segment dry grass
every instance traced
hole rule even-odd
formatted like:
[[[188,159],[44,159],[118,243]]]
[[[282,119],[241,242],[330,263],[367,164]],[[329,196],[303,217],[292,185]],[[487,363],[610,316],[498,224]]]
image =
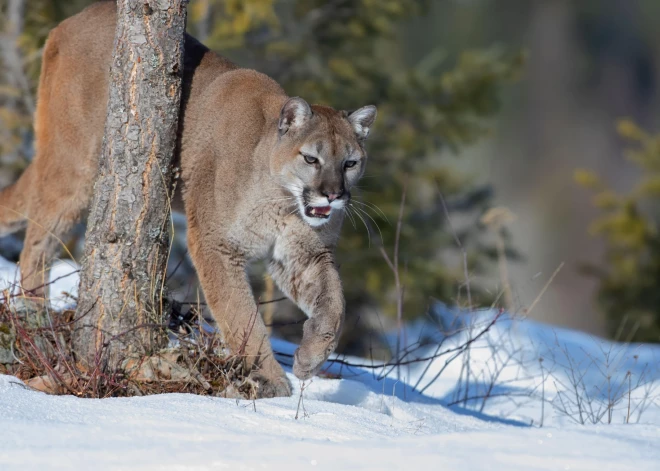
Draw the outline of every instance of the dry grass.
[[[38,308],[36,303],[11,303],[6,299],[0,306],[0,373],[13,375],[25,382],[28,387],[53,394],[68,394],[88,398],[99,398],[144,395],[174,392],[251,399],[255,399],[258,384],[250,378],[241,354],[230,355],[225,348],[219,335],[202,318],[194,306],[182,314],[179,306],[175,305],[168,324],[151,324],[138,327],[152,329],[159,335],[169,334],[169,347],[149,356],[128,356],[123,359],[121,369],[110,374],[104,372],[99,363],[103,357],[103,347],[97,354],[98,363],[93,369],[85,368],[77,361],[72,342],[72,334],[77,325],[74,311],[54,312],[44,308]],[[121,341],[121,334],[113,339]]]

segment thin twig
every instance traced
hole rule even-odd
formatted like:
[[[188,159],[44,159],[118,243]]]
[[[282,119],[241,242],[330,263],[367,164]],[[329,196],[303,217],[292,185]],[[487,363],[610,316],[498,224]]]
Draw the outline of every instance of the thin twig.
[[[300,384],[300,394],[297,406],[297,412],[296,410],[295,420],[299,420],[299,414],[302,407],[303,415],[303,417],[308,417],[307,413],[304,406],[303,397],[304,390],[306,389],[308,385],[312,383],[312,381],[310,381],[310,383],[306,385],[304,381],[303,380]]]
[[[542,289],[534,300],[530,306],[524,313],[528,316],[537,304],[556,276],[564,265],[563,260],[555,270]]]
[[[467,259],[467,252],[456,232],[452,224],[448,209],[446,202],[437,182],[435,182],[437,192],[439,196],[447,222],[456,244],[462,253],[463,261],[463,269],[468,302],[468,310],[472,311],[472,299],[471,295],[470,282]]]
[[[391,260],[383,246],[380,247],[381,254],[393,273],[395,281],[395,286],[397,298],[397,329],[396,352],[397,357],[399,357],[401,346],[402,320],[403,308],[403,289],[399,272],[399,249],[401,229],[407,190],[407,178],[404,183],[402,193],[396,228],[393,260]],[[398,365],[397,368],[397,379],[400,380],[400,373]]]

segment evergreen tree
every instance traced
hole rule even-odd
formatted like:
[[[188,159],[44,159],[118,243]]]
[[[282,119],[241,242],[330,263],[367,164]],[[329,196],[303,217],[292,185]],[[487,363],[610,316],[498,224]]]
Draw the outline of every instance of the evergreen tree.
[[[638,181],[628,194],[619,194],[612,190],[593,172],[586,170],[577,170],[574,177],[579,184],[594,191],[593,204],[603,212],[591,225],[590,231],[594,236],[601,237],[605,243],[604,265],[600,266],[584,266],[585,272],[597,277],[599,281],[598,300],[607,317],[610,334],[619,340],[646,342],[660,342],[660,135],[651,135],[629,120],[622,120],[618,127],[619,134],[632,145],[625,156],[642,171]]]

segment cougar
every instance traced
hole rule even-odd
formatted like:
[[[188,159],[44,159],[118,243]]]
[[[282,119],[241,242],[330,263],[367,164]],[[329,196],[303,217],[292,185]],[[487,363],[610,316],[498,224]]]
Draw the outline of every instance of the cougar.
[[[246,267],[254,259],[268,259],[268,271],[281,290],[306,313],[302,341],[294,356],[293,373],[303,381],[315,375],[336,347],[344,319],[345,303],[334,255],[351,190],[363,174],[367,160],[364,144],[376,116],[376,107],[367,105],[350,113],[288,97],[276,81],[254,70],[242,69],[214,53],[190,36],[186,36],[183,104],[176,164],[181,168],[180,198],[187,218],[189,252],[201,283],[206,300],[230,350],[243,349],[259,380],[259,397],[290,396],[292,387],[271,349],[267,330],[260,316],[254,321],[257,306],[246,275]],[[0,192],[0,236],[27,227],[20,263],[23,289],[42,295],[43,268],[55,254],[59,243],[90,203],[103,139],[116,18],[115,3],[102,1],[63,22],[50,33],[44,49],[35,121],[36,157],[16,183]]]

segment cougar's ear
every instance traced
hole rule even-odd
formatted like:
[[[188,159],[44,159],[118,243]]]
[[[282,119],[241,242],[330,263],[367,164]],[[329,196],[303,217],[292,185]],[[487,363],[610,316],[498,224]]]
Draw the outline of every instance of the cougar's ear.
[[[279,135],[282,136],[290,130],[300,129],[312,116],[312,111],[308,103],[304,99],[297,97],[292,98],[288,99],[281,109],[279,121],[278,125]]]
[[[368,105],[358,109],[349,113],[347,117],[353,128],[358,138],[362,140],[368,138],[369,131],[375,120],[377,115],[377,111],[376,107],[372,105]]]

